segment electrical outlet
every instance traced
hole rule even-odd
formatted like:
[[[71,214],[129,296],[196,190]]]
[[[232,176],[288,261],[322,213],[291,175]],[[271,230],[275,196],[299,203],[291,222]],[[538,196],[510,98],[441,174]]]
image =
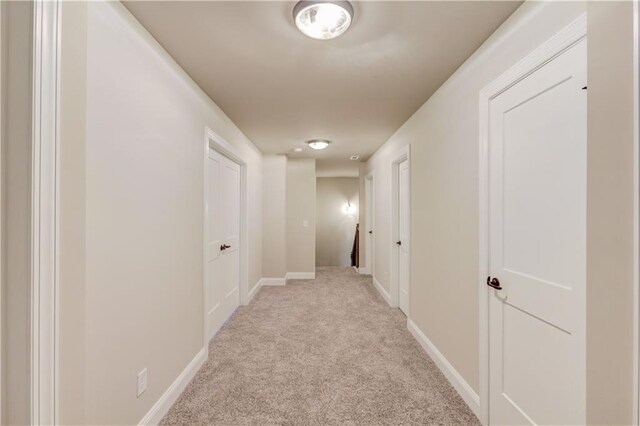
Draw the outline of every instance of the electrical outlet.
[[[137,397],[139,397],[146,391],[147,387],[147,370],[146,368],[137,374]]]
[[[305,219],[304,221],[303,219],[302,226],[306,228],[307,227],[309,227],[309,223],[308,220]]]

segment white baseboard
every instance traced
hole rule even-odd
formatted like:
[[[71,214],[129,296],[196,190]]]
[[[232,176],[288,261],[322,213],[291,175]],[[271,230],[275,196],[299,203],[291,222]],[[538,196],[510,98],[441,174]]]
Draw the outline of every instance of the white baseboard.
[[[286,278],[261,278],[256,284],[253,289],[249,293],[248,297],[249,303],[260,289],[263,286],[282,286],[286,284]]]
[[[411,319],[407,319],[407,328],[439,368],[451,384],[478,418],[480,418],[480,400],[479,396],[457,371],[448,361],[444,356],[426,336]]]
[[[260,285],[269,286],[281,286],[286,284],[286,278],[263,278],[259,281]]]
[[[389,305],[390,306],[392,306],[391,299],[390,295],[389,294],[384,288],[377,280],[374,276],[373,278],[373,283],[375,287],[379,292],[383,298]]]
[[[139,425],[157,425],[166,414],[207,359],[208,355],[208,348],[202,348],[194,358],[180,374],[153,406],[140,422]]]
[[[359,268],[355,266],[352,266],[352,267],[356,273],[359,273]]]
[[[262,286],[262,279],[255,284],[253,288],[253,289],[250,290],[248,294],[248,299],[247,304],[249,303],[258,292]]]
[[[366,275],[370,275],[371,273],[368,267],[360,267],[358,270],[359,274]]]
[[[309,279],[307,280],[315,279],[315,272],[288,272],[285,277],[285,280],[291,280],[293,279],[302,280]]]

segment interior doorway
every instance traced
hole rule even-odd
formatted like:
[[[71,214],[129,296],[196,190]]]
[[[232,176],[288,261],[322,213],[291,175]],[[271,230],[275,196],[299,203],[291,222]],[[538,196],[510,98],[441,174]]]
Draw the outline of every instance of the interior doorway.
[[[359,244],[356,236],[359,220],[359,177],[317,177],[316,182],[316,267],[359,267],[358,258]]]
[[[207,277],[205,290],[207,337],[211,339],[229,316],[233,313],[240,303],[240,282],[239,278],[240,268],[239,248],[240,236],[240,166],[216,151],[210,148],[208,156],[207,169],[208,188],[207,201]]]
[[[204,193],[204,217],[203,278],[204,340],[206,348],[211,339],[239,305],[248,303],[247,277],[248,273],[247,262],[247,253],[246,164],[226,141],[206,128],[205,135]]]
[[[587,61],[586,19],[581,19],[548,42],[483,92],[486,108],[481,118],[486,142],[481,164],[485,181],[481,198],[481,215],[485,218],[482,226],[481,265],[486,265],[481,278],[485,305],[481,307],[481,332],[482,358],[487,362],[481,366],[489,390],[482,400],[488,424],[584,424],[586,420],[586,217],[587,151]]]

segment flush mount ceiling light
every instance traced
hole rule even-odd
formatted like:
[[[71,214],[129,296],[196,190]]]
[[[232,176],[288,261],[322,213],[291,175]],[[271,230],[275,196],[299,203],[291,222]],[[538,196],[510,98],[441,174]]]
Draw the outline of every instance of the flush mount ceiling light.
[[[330,141],[322,139],[317,139],[308,141],[307,140],[307,144],[313,149],[318,150],[322,150],[326,148],[327,148],[330,143]]]
[[[350,158],[350,160],[354,160],[354,161],[359,159],[360,158],[359,155],[352,155]]]
[[[347,1],[326,1],[302,0],[297,3],[293,10],[293,15],[296,26],[302,33],[314,39],[325,40],[336,38],[347,30],[351,24],[353,17],[353,6]]]

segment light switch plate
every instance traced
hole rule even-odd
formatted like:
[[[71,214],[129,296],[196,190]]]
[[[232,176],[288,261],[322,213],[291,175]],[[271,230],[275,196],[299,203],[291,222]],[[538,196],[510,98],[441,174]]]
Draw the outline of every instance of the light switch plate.
[[[302,226],[306,228],[309,227],[309,223],[308,220],[305,219],[304,221],[303,219]]]

